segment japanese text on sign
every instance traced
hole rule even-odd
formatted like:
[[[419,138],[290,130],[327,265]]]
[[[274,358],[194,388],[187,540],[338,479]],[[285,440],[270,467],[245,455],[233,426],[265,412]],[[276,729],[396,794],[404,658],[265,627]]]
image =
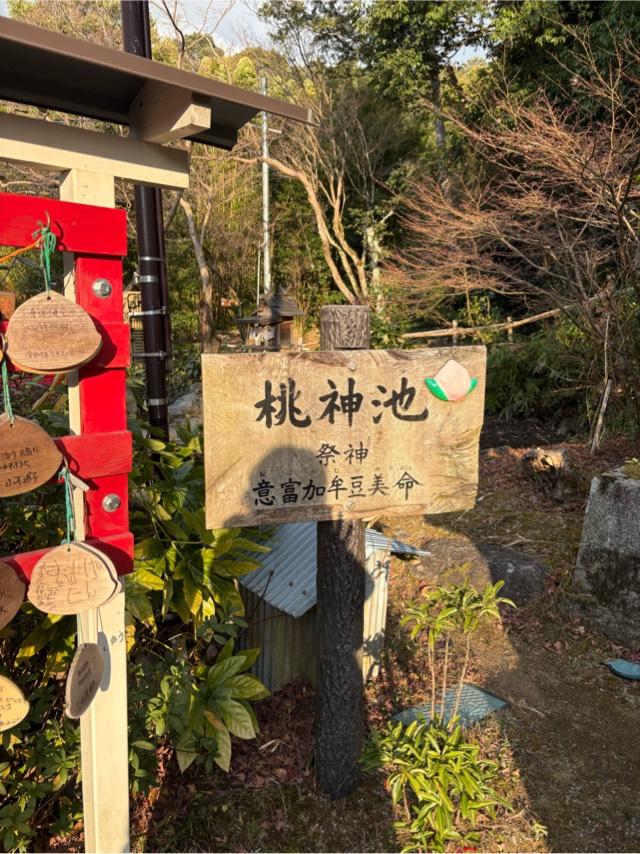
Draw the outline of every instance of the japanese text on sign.
[[[479,434],[482,422],[485,361],[484,347],[409,351],[370,351],[318,353],[271,353],[203,356],[207,523],[209,527],[337,518],[357,518],[380,513],[444,512],[469,507],[475,498]],[[435,376],[452,355],[477,382],[467,398],[453,402],[436,398],[428,389],[424,379]]]

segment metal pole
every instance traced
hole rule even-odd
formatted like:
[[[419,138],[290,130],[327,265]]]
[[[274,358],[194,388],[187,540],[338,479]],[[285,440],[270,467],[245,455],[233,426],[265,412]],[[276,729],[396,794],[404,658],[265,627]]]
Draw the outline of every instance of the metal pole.
[[[271,290],[271,268],[270,245],[270,224],[269,201],[269,166],[263,159],[262,171],[263,215],[263,272],[264,292],[268,294]],[[268,144],[268,114],[262,111],[262,154],[263,158],[267,158],[269,153]],[[261,77],[261,93],[267,96],[267,77]]]
[[[257,255],[257,281],[256,302],[257,307],[260,302],[260,296],[261,274],[261,255],[260,250]]]
[[[169,341],[166,336],[166,294],[167,290],[163,241],[160,234],[163,230],[161,193],[157,188],[135,185],[136,226],[141,295],[147,393],[150,425],[168,436],[168,408],[166,374],[166,361]],[[147,0],[121,0],[121,14],[123,29],[124,50],[151,59],[149,11]]]

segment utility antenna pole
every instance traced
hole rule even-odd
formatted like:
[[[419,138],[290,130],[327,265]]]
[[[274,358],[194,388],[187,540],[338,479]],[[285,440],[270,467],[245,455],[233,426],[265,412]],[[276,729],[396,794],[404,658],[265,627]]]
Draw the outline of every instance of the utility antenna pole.
[[[263,273],[264,293],[267,294],[271,291],[271,268],[270,245],[270,225],[269,202],[269,166],[263,159],[262,171],[263,215]],[[268,144],[268,120],[266,112],[262,112],[262,157],[267,158],[269,153]],[[267,77],[261,77],[261,93],[267,96]]]

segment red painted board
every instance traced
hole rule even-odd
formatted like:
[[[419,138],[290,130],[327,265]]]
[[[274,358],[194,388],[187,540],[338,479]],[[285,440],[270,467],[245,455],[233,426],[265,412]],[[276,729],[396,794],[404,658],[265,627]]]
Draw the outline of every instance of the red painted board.
[[[128,501],[128,479],[126,474],[101,477],[90,482],[90,489],[84,493],[86,510],[85,521],[87,536],[101,537],[114,535],[123,530],[128,530],[129,524]],[[118,508],[110,512],[104,508],[102,502],[107,495],[113,495],[119,497],[121,502]]]
[[[121,431],[126,429],[126,373],[123,369],[109,370],[93,369],[90,365],[79,370],[80,385],[81,433],[91,433]]]
[[[111,475],[126,474],[132,470],[132,436],[127,430],[107,433],[90,433],[77,436],[68,436],[54,440],[69,463],[70,470],[84,480]]]
[[[130,363],[130,328],[128,324],[121,322],[111,322],[103,323],[94,318],[94,322],[103,339],[102,347],[94,359],[89,363],[92,369],[101,368],[127,368]]]
[[[28,246],[34,241],[33,233],[38,227],[38,221],[46,222],[47,212],[51,219],[51,228],[58,240],[58,249],[65,251],[106,256],[125,256],[127,252],[126,223],[126,212],[121,209],[114,209],[37,197],[0,193],[0,245],[20,247]]]
[[[105,552],[113,561],[119,575],[126,574],[132,571],[133,567],[134,539],[131,532],[126,532],[103,538],[88,538],[87,542]],[[44,556],[51,548],[4,557],[0,559],[14,568],[26,582],[30,580],[33,568],[40,558]]]
[[[122,263],[120,259],[107,259],[94,256],[76,255],[75,260],[75,282],[76,300],[88,313],[104,322],[123,321],[123,286]],[[93,285],[97,279],[105,279],[111,287],[111,291],[108,296],[102,297],[96,294],[93,289]]]
[[[127,368],[130,364],[131,359],[130,352],[130,326],[123,322],[111,322],[103,323],[94,317],[94,322],[103,339],[101,348],[97,355],[89,364],[93,369],[112,368]],[[7,322],[2,321],[0,325],[0,333],[5,334]],[[16,371],[8,359],[9,370]]]

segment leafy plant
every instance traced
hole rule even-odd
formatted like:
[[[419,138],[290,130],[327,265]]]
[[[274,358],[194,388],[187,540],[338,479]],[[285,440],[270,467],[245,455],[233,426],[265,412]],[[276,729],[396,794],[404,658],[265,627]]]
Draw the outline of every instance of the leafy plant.
[[[131,525],[136,538],[136,570],[126,582],[131,626],[138,620],[151,626],[173,612],[196,630],[222,606],[230,613],[242,613],[243,605],[235,584],[236,578],[259,567],[255,554],[269,550],[264,543],[266,536],[257,531],[239,528],[207,530],[204,519],[204,472],[201,434],[181,428],[181,440],[173,442],[137,435],[131,499]]]
[[[200,433],[184,429],[177,441],[165,442],[152,438],[134,424],[134,474],[132,479],[131,524],[137,543],[135,570],[126,580],[127,634],[129,653],[129,703],[131,786],[137,792],[154,781],[157,746],[170,743],[183,770],[196,761],[209,770],[216,764],[228,771],[231,754],[231,736],[253,738],[258,730],[252,703],[268,694],[261,683],[247,672],[259,651],[233,649],[244,626],[243,607],[234,579],[257,566],[256,553],[267,550],[264,534],[243,529],[205,530],[203,512],[204,476]],[[32,705],[25,720],[0,736],[0,844],[7,850],[32,850],[40,827],[46,826],[48,835],[68,832],[82,814],[77,791],[80,770],[79,727],[63,715],[64,678],[75,648],[75,618],[43,615],[27,602],[9,626],[0,631],[0,671],[15,678]],[[0,527],[3,553],[42,548],[63,537],[64,513],[59,487],[52,486],[3,502],[3,518]],[[44,411],[37,416],[53,435],[66,431],[66,419],[56,411]]]
[[[408,841],[402,851],[443,851],[448,843],[455,841],[477,841],[477,835],[473,830],[480,814],[493,817],[498,806],[510,808],[509,804],[494,791],[491,784],[497,773],[497,763],[480,756],[480,746],[464,739],[458,716],[462,691],[470,658],[472,637],[482,624],[500,619],[499,605],[513,605],[512,601],[497,595],[504,583],[488,584],[481,593],[467,582],[453,587],[438,587],[426,593],[424,600],[408,607],[400,623],[409,626],[411,639],[422,638],[426,641],[427,657],[431,680],[430,717],[428,721],[421,717],[407,726],[402,723],[390,722],[379,732],[374,732],[363,754],[363,765],[366,770],[384,769],[393,803],[403,805],[404,817],[395,824]],[[464,656],[458,679],[455,701],[450,714],[446,714],[451,648],[455,636],[464,638]]]
[[[510,599],[497,596],[505,582],[499,581],[493,585],[488,584],[481,593],[467,582],[451,587],[439,587],[425,593],[425,601],[410,605],[400,623],[411,626],[410,635],[413,640],[422,635],[426,640],[428,659],[431,678],[431,720],[444,714],[446,694],[449,674],[450,654],[453,634],[458,632],[466,639],[463,663],[458,681],[455,703],[447,726],[451,728],[455,723],[459,708],[462,690],[470,658],[472,636],[482,624],[500,619],[499,605],[508,605],[515,607]],[[437,687],[437,644],[443,641],[443,655],[440,692]],[[438,707],[438,694],[441,702]]]
[[[387,773],[387,785],[394,803],[402,805],[405,817],[394,824],[408,840],[402,852],[444,851],[449,842],[478,842],[478,834],[473,830],[480,814],[494,818],[498,807],[510,808],[508,802],[491,787],[499,769],[495,762],[481,757],[479,745],[464,740],[461,726],[450,727],[434,722],[427,723],[422,719],[405,726],[401,723],[388,723],[382,731],[374,734],[364,753],[363,763],[366,770],[384,768]]]
[[[176,747],[176,754],[180,769],[184,771],[202,754],[206,770],[211,771],[214,762],[228,772],[231,756],[231,735],[244,739],[254,738],[259,729],[250,701],[265,698],[269,694],[260,681],[245,672],[255,660],[259,651],[254,649],[233,654],[233,640],[229,640],[217,656],[216,663],[211,667],[201,664],[191,669],[183,659],[173,664],[161,681],[158,693],[148,703],[148,726],[159,737],[169,734]]]

